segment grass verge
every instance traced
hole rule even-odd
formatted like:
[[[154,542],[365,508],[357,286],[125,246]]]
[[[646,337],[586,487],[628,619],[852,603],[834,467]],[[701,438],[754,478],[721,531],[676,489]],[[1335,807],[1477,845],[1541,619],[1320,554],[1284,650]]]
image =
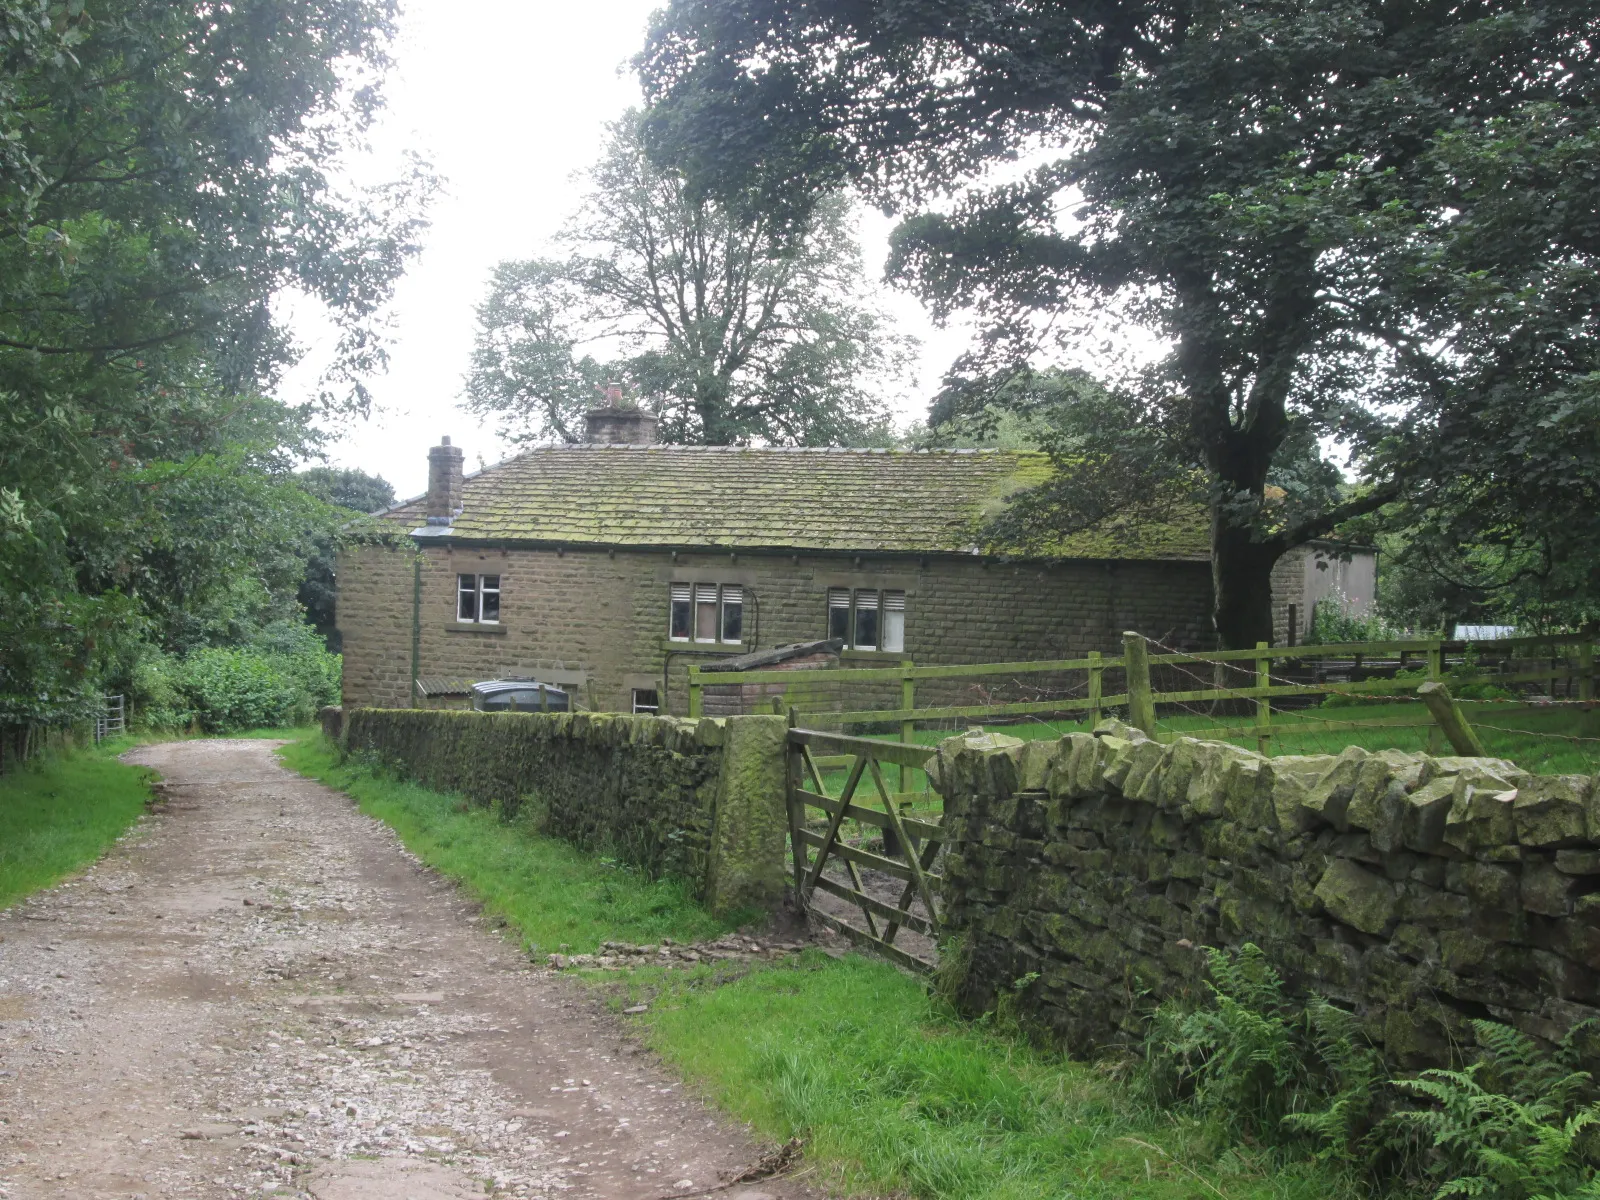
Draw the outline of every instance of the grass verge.
[[[1151,1108],[1113,1074],[1036,1048],[1014,1032],[954,1017],[921,984],[880,961],[852,954],[836,961],[813,950],[786,964],[719,980],[709,968],[686,977],[658,972],[617,985],[616,1004],[652,1003],[643,1021],[650,1045],[715,1102],[773,1140],[802,1136],[819,1182],[848,1193],[909,1195],[930,1200],[1190,1200],[1341,1200],[1366,1194],[1353,1177],[1305,1156],[1239,1145],[1221,1146],[1199,1122]]]
[[[1097,1069],[1037,1049],[1015,1034],[951,1016],[923,985],[878,960],[810,951],[782,965],[733,970],[726,967],[588,975],[618,1009],[648,999],[650,1011],[637,1018],[653,1048],[703,1094],[771,1139],[807,1138],[807,1167],[819,1181],[848,1192],[894,1193],[936,1200],[1046,1200],[1130,1197],[1136,1200],[1339,1200],[1359,1194],[1349,1179],[1325,1166],[1237,1146],[1219,1151],[1198,1124],[1143,1106],[1126,1086]],[[663,935],[690,941],[724,929],[672,884],[653,883],[440,794],[338,762],[330,744],[312,735],[279,751],[286,766],[352,794],[363,810],[393,825],[412,852],[463,883],[517,928],[525,941],[588,950],[603,940],[656,941]]]
[[[47,754],[0,777],[0,909],[30,893],[52,884],[103,854],[143,811],[154,772],[119,762],[114,756],[128,745],[120,741],[91,749],[70,749]]]
[[[530,952],[551,952],[567,946],[574,953],[592,953],[607,938],[649,944],[666,937],[687,942],[715,937],[732,928],[696,904],[679,880],[652,880],[607,859],[580,852],[564,842],[538,835],[524,822],[506,822],[482,808],[469,808],[461,799],[380,774],[357,762],[340,763],[335,749],[318,731],[308,731],[278,751],[286,767],[350,794],[364,811],[393,827],[406,847],[442,874],[461,883],[490,912],[517,928]]]

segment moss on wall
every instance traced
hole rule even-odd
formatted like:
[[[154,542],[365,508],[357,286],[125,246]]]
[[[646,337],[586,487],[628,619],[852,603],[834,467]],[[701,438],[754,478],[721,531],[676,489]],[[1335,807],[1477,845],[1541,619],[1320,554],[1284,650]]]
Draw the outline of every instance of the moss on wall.
[[[788,721],[784,716],[739,716],[726,720],[724,753],[711,840],[706,900],[715,912],[730,911],[742,907],[775,908],[782,902],[786,879],[787,812],[785,794]]]
[[[655,874],[672,874],[694,881],[702,897],[718,912],[751,906],[773,907],[782,900],[784,837],[783,717],[739,717],[721,721],[606,713],[489,713],[402,709],[358,709],[348,714],[346,744],[351,753],[371,753],[428,787],[457,793],[512,817],[535,805],[537,822],[545,832]]]
[[[1018,1005],[1080,1051],[1137,1036],[1149,1006],[1200,987],[1205,946],[1260,945],[1294,991],[1323,994],[1359,1013],[1370,1036],[1400,1066],[1439,1065],[1469,1036],[1467,1019],[1488,1016],[1550,1041],[1600,1012],[1600,799],[1587,776],[1533,776],[1506,762],[1348,749],[1340,755],[1263,757],[1227,744],[1183,740],[1164,746],[1112,721],[1091,734],[1072,734],[1050,744],[975,734],[942,742],[931,773],[946,802],[945,916],[971,957],[955,988],[964,1007],[982,1012],[1025,979]]]

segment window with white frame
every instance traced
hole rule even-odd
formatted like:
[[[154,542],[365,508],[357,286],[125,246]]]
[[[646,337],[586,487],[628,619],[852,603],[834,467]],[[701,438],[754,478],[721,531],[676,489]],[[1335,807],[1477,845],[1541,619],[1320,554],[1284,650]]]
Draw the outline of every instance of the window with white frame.
[[[744,590],[738,585],[706,583],[676,583],[669,586],[669,640],[687,642],[741,644]]]
[[[845,648],[899,653],[904,651],[905,621],[905,592],[901,590],[831,588],[828,592],[828,637],[844,642]]]
[[[632,689],[632,712],[636,714],[658,714],[660,708],[658,691],[654,689]]]
[[[496,575],[463,574],[458,574],[458,596],[457,621],[464,623],[498,624],[500,615],[500,577]]]

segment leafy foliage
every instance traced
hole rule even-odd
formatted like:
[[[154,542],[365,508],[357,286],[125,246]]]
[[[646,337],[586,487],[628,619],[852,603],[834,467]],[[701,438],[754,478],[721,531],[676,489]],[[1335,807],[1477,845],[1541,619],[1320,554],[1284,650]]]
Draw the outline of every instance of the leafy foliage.
[[[638,142],[638,115],[631,113],[613,127],[601,160],[589,172],[590,191],[559,239],[565,258],[506,262],[498,267],[483,305],[467,388],[469,409],[501,419],[503,435],[523,442],[581,439],[582,414],[619,382],[659,414],[663,440],[720,445],[753,438],[774,444],[859,444],[883,439],[887,426],[881,385],[900,371],[908,348],[884,329],[881,316],[863,300],[861,255],[850,233],[848,206],[837,196],[820,203],[800,224],[786,228],[759,217],[745,218],[648,162]]]
[[[328,651],[319,635],[301,620],[285,620],[268,625],[243,646],[202,646],[181,657],[150,649],[132,669],[130,695],[136,725],[151,730],[182,729],[195,726],[212,733],[308,723],[319,707],[339,702],[341,659]]]
[[[1320,998],[1304,1004],[1285,997],[1281,980],[1258,947],[1247,943],[1234,957],[1215,949],[1208,950],[1210,1003],[1190,1010],[1170,1001],[1156,1010],[1145,1044],[1146,1078],[1155,1098],[1164,1103],[1181,1100],[1218,1129],[1230,1135],[1277,1141],[1293,1136],[1314,1138],[1339,1157],[1348,1154],[1365,1128],[1373,1099],[1373,1084],[1382,1077],[1382,1059],[1361,1034],[1357,1018]]]
[[[310,552],[298,590],[298,599],[309,622],[324,638],[333,651],[338,652],[336,620],[336,592],[335,565],[340,544],[369,533],[368,525],[358,518],[391,506],[395,501],[394,487],[383,479],[358,470],[317,467],[298,472],[295,479],[299,486],[345,516],[338,529],[322,528],[313,534]]]
[[[1193,6],[1150,0],[1073,3],[962,0],[914,11],[882,0],[675,0],[658,19],[640,65],[653,106],[647,132],[657,157],[683,168],[691,182],[780,220],[802,221],[816,197],[847,181],[908,216],[896,233],[890,269],[941,314],[970,308],[986,325],[981,345],[948,381],[957,392],[999,391],[1033,363],[1074,355],[1107,323],[1135,323],[1152,336],[1155,361],[1127,361],[1112,391],[1128,414],[1100,440],[1107,457],[1094,482],[1133,495],[1155,449],[1165,471],[1195,470],[1212,514],[1217,631],[1230,647],[1271,637],[1270,568],[1284,550],[1376,511],[1448,559],[1461,546],[1499,553],[1568,599],[1595,592],[1595,489],[1600,478],[1600,281],[1600,117],[1593,5],[1564,0],[1399,8],[1372,0],[1269,0]],[[1070,530],[1095,516],[1058,485],[1037,513]],[[1331,489],[1321,446],[1338,445],[1359,477],[1354,490]],[[987,171],[1024,153],[1032,170]]]
[[[0,153],[0,240],[0,722],[69,721],[103,685],[125,678],[147,640],[174,651],[241,639],[270,621],[294,615],[294,593],[324,508],[288,480],[290,464],[314,445],[311,414],[264,397],[297,351],[270,312],[272,297],[291,286],[323,304],[342,334],[337,360],[322,389],[321,408],[342,413],[366,406],[360,376],[383,366],[382,307],[415,246],[432,177],[423,167],[396,184],[353,196],[339,192],[329,175],[378,112],[394,12],[388,0],[256,0],[234,5],[108,0],[88,4],[0,0],[0,15],[15,38],[0,69],[0,127],[10,132]]]
[[[1476,1061],[1459,1070],[1431,1069],[1412,1077],[1389,1077],[1378,1052],[1364,1039],[1356,1018],[1319,997],[1302,1002],[1285,996],[1282,982],[1257,946],[1246,944],[1235,955],[1208,949],[1210,1002],[1190,1009],[1169,1001],[1155,1012],[1145,1049],[1144,1080],[1159,1103],[1184,1103],[1220,1135],[1282,1145],[1309,1138],[1325,1157],[1364,1164],[1378,1182],[1425,1183],[1436,1198],[1470,1196],[1496,1200],[1590,1200],[1600,1194],[1594,1135],[1600,1116],[1591,1076],[1575,1066],[1582,1046],[1592,1048],[1591,1028],[1581,1023],[1551,1052],[1514,1029],[1486,1020],[1472,1022],[1480,1050]]]
[[[1439,1185],[1434,1197],[1478,1196],[1501,1200],[1589,1200],[1600,1195],[1591,1130],[1600,1124],[1600,1105],[1595,1104],[1591,1075],[1572,1067],[1574,1037],[1570,1034],[1554,1055],[1544,1053],[1526,1035],[1488,1021],[1473,1022],[1482,1052],[1479,1060],[1461,1070],[1426,1070],[1414,1079],[1395,1080],[1398,1088],[1431,1103],[1427,1108],[1397,1111],[1388,1120],[1389,1131],[1418,1153],[1424,1177]]]

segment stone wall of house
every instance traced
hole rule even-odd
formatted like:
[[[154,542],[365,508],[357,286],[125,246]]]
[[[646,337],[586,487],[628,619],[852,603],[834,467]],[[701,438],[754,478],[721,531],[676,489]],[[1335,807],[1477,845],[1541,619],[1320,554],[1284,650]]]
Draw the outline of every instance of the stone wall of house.
[[[886,665],[907,656],[922,665],[1072,657],[1094,650],[1118,654],[1123,629],[1139,629],[1170,644],[1193,647],[1209,644],[1210,569],[1205,562],[1006,564],[962,556],[919,558],[683,553],[588,550],[513,550],[428,546],[424,553],[420,675],[447,677],[528,676],[576,689],[584,703],[610,710],[628,710],[633,689],[662,689],[664,672],[671,676],[666,700],[672,712],[686,712],[685,668],[718,652],[735,653],[826,636],[826,598],[829,587],[901,589],[907,593],[905,652],[875,656]],[[346,642],[345,707],[408,704],[411,609],[410,566],[403,552],[359,549],[340,560],[338,622]],[[745,589],[745,643],[713,649],[667,641],[669,585],[674,582],[736,584]],[[468,572],[501,576],[501,622],[493,627],[455,622],[455,577]],[[867,656],[852,656],[851,665],[867,665]]]
[[[347,711],[354,705],[406,706],[411,702],[411,649],[413,598],[413,559],[408,550],[368,545],[352,547],[341,552],[336,563],[337,623],[342,639],[343,669],[343,704]]]
[[[460,793],[474,803],[495,806],[504,817],[529,816],[542,831],[586,849],[608,853],[649,872],[688,878],[714,910],[775,906],[781,901],[785,878],[784,755],[787,721],[775,716],[696,721],[629,714],[506,714],[365,708],[346,714],[346,750],[374,755],[429,788]]]
[[[1588,776],[1533,776],[1503,761],[1347,750],[1339,756],[1267,758],[1229,745],[1183,740],[1169,747],[1109,721],[1099,732],[1039,743],[975,733],[943,742],[931,773],[945,801],[944,895],[947,919],[966,942],[958,993],[965,1008],[980,1012],[1013,991],[1024,1010],[1079,1051],[1138,1036],[1141,1017],[1155,1001],[1199,990],[1206,947],[1260,946],[1296,992],[1320,993],[1360,1014],[1370,1036],[1401,1066],[1439,1064],[1470,1037],[1468,1018],[1492,1018],[1551,1041],[1600,1011],[1600,807]]]
[[[1296,644],[1303,643],[1310,618],[1306,603],[1305,588],[1306,559],[1310,548],[1301,546],[1291,550],[1279,558],[1273,568],[1270,580],[1272,596],[1273,628],[1272,641],[1275,646],[1289,645],[1290,608],[1294,610],[1294,640]]]

